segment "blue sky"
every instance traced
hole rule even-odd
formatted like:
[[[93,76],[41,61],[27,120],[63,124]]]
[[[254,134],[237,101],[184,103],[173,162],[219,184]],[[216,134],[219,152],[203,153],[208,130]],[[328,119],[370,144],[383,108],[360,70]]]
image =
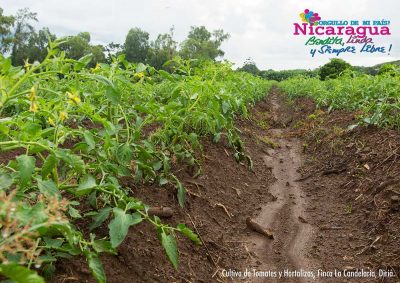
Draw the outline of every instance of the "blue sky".
[[[208,0],[149,0],[145,1],[129,0],[71,0],[67,1],[53,0],[0,0],[0,6],[5,10],[5,14],[12,14],[21,8],[27,7],[38,14],[39,22],[38,27],[47,26],[54,33],[59,36],[76,34],[81,31],[91,32],[92,42],[104,44],[112,41],[122,43],[127,32],[132,27],[139,27],[149,32],[153,39],[159,33],[168,32],[171,26],[175,26],[175,37],[179,42],[185,38],[192,25],[204,25],[211,30],[222,28],[232,36],[223,46],[226,58],[239,66],[250,56],[261,69],[315,68],[327,62],[333,55],[323,55],[312,58],[304,44],[306,37],[293,36],[293,23],[299,21],[299,13],[308,8],[318,13],[323,19],[354,20],[370,19],[375,20],[390,20],[391,37],[374,38],[377,45],[393,44],[390,54],[356,54],[340,56],[352,64],[368,66],[383,62],[400,59],[400,18],[397,13],[400,9],[400,0],[322,0],[318,1],[304,0],[253,0],[249,1],[229,0],[212,1]]]

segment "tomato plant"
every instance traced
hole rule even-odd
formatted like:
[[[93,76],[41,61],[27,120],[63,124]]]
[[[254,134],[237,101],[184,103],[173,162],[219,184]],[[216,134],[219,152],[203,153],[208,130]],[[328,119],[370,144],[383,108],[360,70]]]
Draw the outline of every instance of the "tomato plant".
[[[193,153],[201,149],[200,137],[212,135],[216,143],[224,134],[235,151],[234,157],[239,160],[246,159],[242,143],[233,122],[235,115],[247,115],[247,107],[265,96],[272,83],[245,73],[233,71],[230,63],[207,62],[199,64],[179,58],[169,61],[174,71],[169,73],[141,64],[133,64],[126,61],[123,55],[113,58],[112,64],[99,64],[94,68],[86,67],[91,60],[90,54],[78,60],[68,59],[58,48],[60,41],[50,43],[48,55],[42,62],[27,63],[22,67],[13,67],[10,60],[0,55],[0,153],[9,153],[12,157],[0,166],[0,273],[16,281],[29,278],[30,282],[44,282],[34,269],[45,275],[54,271],[54,262],[61,258],[84,255],[97,282],[106,282],[106,277],[99,256],[103,252],[115,254],[117,248],[127,235],[129,227],[146,220],[155,226],[161,243],[172,266],[178,267],[178,253],[175,234],[180,232],[196,244],[201,244],[199,238],[184,223],[173,227],[163,224],[157,216],[149,216],[147,206],[134,196],[129,188],[120,184],[120,177],[133,176],[137,183],[157,183],[162,186],[175,186],[179,204],[184,207],[186,190],[171,168],[174,162],[184,162],[196,167],[200,174],[201,166]],[[90,220],[90,236],[86,237],[75,223],[86,219]],[[96,229],[104,224],[109,219],[107,238],[96,237]],[[79,209],[83,205],[90,209],[84,213]]]
[[[400,128],[400,73],[385,73],[375,76],[364,74],[358,74],[354,72],[347,72],[337,78],[324,81],[315,78],[295,77],[280,83],[280,87],[292,97],[301,96],[308,96],[314,99],[319,106],[325,106],[331,109],[346,109],[352,111],[357,111],[361,113],[358,117],[360,119],[360,123],[388,127]]]

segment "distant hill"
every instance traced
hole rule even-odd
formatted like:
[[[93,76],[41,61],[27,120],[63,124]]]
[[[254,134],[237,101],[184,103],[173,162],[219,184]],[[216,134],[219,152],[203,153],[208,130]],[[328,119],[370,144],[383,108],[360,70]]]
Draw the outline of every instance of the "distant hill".
[[[373,66],[368,67],[360,66],[354,66],[354,69],[364,72],[368,74],[374,75],[377,74],[377,73],[382,65],[389,64],[393,64],[399,66],[400,66],[400,60],[395,60],[397,61],[393,61],[381,63]]]
[[[399,66],[400,66],[400,60],[395,60],[397,61],[393,61],[381,63],[376,65],[372,66],[372,68],[378,68],[385,64],[393,64]]]

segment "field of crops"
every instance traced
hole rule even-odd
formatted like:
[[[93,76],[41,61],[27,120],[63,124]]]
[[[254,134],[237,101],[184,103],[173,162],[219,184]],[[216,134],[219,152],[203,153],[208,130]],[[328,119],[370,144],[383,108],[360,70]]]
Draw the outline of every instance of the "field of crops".
[[[358,112],[358,117],[362,124],[370,124],[379,126],[400,128],[400,77],[398,73],[393,72],[375,76],[364,74],[357,74],[353,72],[348,72],[335,79],[331,79],[326,81],[322,81],[318,78],[295,77],[280,83],[280,87],[291,97],[306,96],[310,97],[316,101],[319,106],[325,106],[331,109],[344,109]]]
[[[0,269],[2,274],[17,282],[45,282],[36,270],[45,276],[54,272],[54,263],[60,258],[84,255],[95,279],[99,282],[107,281],[98,255],[103,252],[114,253],[127,234],[129,227],[146,220],[155,226],[161,243],[172,265],[178,267],[178,255],[175,234],[181,233],[197,244],[201,244],[199,238],[183,223],[175,227],[164,225],[157,216],[149,216],[148,207],[133,195],[130,189],[121,185],[118,178],[133,175],[137,183],[155,183],[176,188],[176,198],[181,206],[185,206],[185,189],[171,168],[178,163],[190,164],[200,175],[201,167],[194,154],[201,151],[200,137],[211,135],[216,143],[224,135],[235,152],[234,158],[252,163],[243,153],[243,146],[233,122],[235,115],[247,115],[248,107],[265,96],[272,83],[245,73],[232,71],[230,63],[204,63],[200,65],[195,61],[185,61],[178,58],[169,63],[175,72],[159,71],[145,65],[128,63],[123,56],[114,59],[111,64],[99,64],[94,68],[86,68],[92,57],[86,56],[78,60],[67,59],[54,41],[44,62],[27,63],[22,67],[11,66],[11,60],[0,56],[0,160],[0,228]],[[102,226],[108,220],[109,237],[104,238],[96,237],[96,228]],[[77,222],[89,223],[89,236],[75,226]]]

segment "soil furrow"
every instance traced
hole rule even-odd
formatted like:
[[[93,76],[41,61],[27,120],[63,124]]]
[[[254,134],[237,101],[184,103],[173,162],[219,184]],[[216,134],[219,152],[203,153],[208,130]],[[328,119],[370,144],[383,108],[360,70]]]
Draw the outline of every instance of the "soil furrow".
[[[304,196],[299,183],[295,181],[299,176],[298,170],[302,164],[300,140],[293,138],[285,138],[286,128],[275,128],[268,131],[272,141],[277,146],[268,150],[266,154],[263,158],[266,166],[271,169],[272,173],[276,180],[268,189],[270,193],[274,196],[276,200],[268,203],[263,206],[261,211],[254,220],[262,226],[273,230],[274,240],[267,239],[264,237],[256,235],[251,235],[250,240],[253,244],[250,249],[256,256],[253,268],[260,271],[292,271],[309,270],[310,265],[305,255],[304,247],[307,241],[312,237],[313,229],[310,224],[306,223],[305,204]],[[279,122],[279,116],[280,106],[276,96],[272,95],[270,101],[273,120]],[[298,278],[294,277],[291,279],[287,277],[287,281],[302,282],[308,282],[303,278]],[[265,282],[265,278],[254,278],[253,282]]]

